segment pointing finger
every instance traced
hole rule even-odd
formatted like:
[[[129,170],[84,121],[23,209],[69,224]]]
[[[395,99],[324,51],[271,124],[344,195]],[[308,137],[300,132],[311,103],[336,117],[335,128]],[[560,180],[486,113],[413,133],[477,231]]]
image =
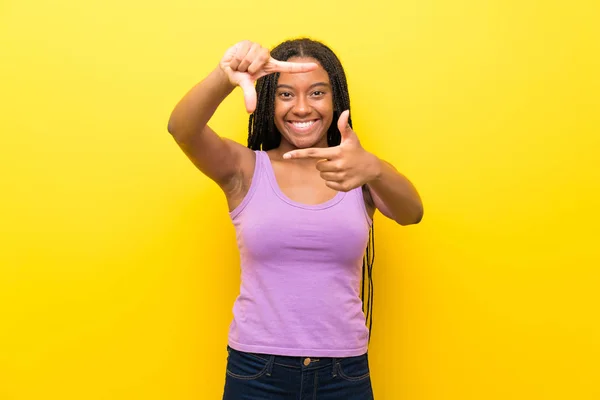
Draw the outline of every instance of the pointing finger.
[[[318,68],[318,64],[312,62],[310,63],[301,63],[280,61],[275,59],[271,58],[269,62],[265,66],[265,71],[270,73],[277,72],[284,72],[293,73],[308,72],[312,71]]]
[[[311,148],[296,150],[291,151],[284,154],[283,157],[285,159],[304,159],[308,158],[319,159],[331,159],[335,157],[339,154],[339,149],[336,147],[330,147],[328,148]]]

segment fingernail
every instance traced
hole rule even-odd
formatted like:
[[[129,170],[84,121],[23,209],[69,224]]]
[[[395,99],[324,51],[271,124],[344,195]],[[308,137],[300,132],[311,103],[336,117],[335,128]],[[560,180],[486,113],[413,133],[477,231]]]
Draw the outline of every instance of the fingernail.
[[[289,159],[291,158],[291,154],[287,153],[286,152],[283,156],[284,159]]]

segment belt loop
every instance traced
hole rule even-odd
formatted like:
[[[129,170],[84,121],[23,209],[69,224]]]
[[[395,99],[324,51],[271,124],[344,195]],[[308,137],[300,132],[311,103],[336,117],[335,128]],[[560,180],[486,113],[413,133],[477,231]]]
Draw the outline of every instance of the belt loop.
[[[332,377],[336,377],[337,375],[337,358],[332,358]]]
[[[274,355],[270,355],[269,360],[267,364],[267,373],[266,371],[267,376],[271,376],[275,356]]]

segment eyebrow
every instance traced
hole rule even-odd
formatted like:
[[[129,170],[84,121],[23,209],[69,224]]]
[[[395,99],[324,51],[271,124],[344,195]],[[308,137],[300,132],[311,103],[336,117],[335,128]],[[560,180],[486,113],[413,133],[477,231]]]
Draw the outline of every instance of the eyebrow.
[[[329,84],[325,82],[318,82],[309,86],[309,89],[311,89],[315,87],[320,86],[330,87],[330,84]],[[290,85],[282,84],[277,85],[277,89],[284,88],[293,89],[295,88]]]

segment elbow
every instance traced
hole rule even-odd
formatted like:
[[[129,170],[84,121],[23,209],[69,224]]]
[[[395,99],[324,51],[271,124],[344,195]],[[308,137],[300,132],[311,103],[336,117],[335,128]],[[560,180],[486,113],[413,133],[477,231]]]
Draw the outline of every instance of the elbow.
[[[173,117],[171,116],[168,121],[167,126],[167,131],[172,135],[174,135],[175,129],[175,124],[173,120]]]
[[[179,143],[183,141],[185,136],[183,127],[175,120],[171,117],[168,122],[167,125],[167,129],[168,133],[172,136],[175,141]]]
[[[174,109],[169,116],[167,123],[167,131],[173,136],[181,135],[182,130],[185,130],[185,121],[178,112],[177,109]]]
[[[416,207],[414,211],[410,213],[408,213],[401,218],[397,218],[395,219],[397,223],[403,226],[415,225],[420,223],[422,220],[424,212],[421,204],[420,206]]]

